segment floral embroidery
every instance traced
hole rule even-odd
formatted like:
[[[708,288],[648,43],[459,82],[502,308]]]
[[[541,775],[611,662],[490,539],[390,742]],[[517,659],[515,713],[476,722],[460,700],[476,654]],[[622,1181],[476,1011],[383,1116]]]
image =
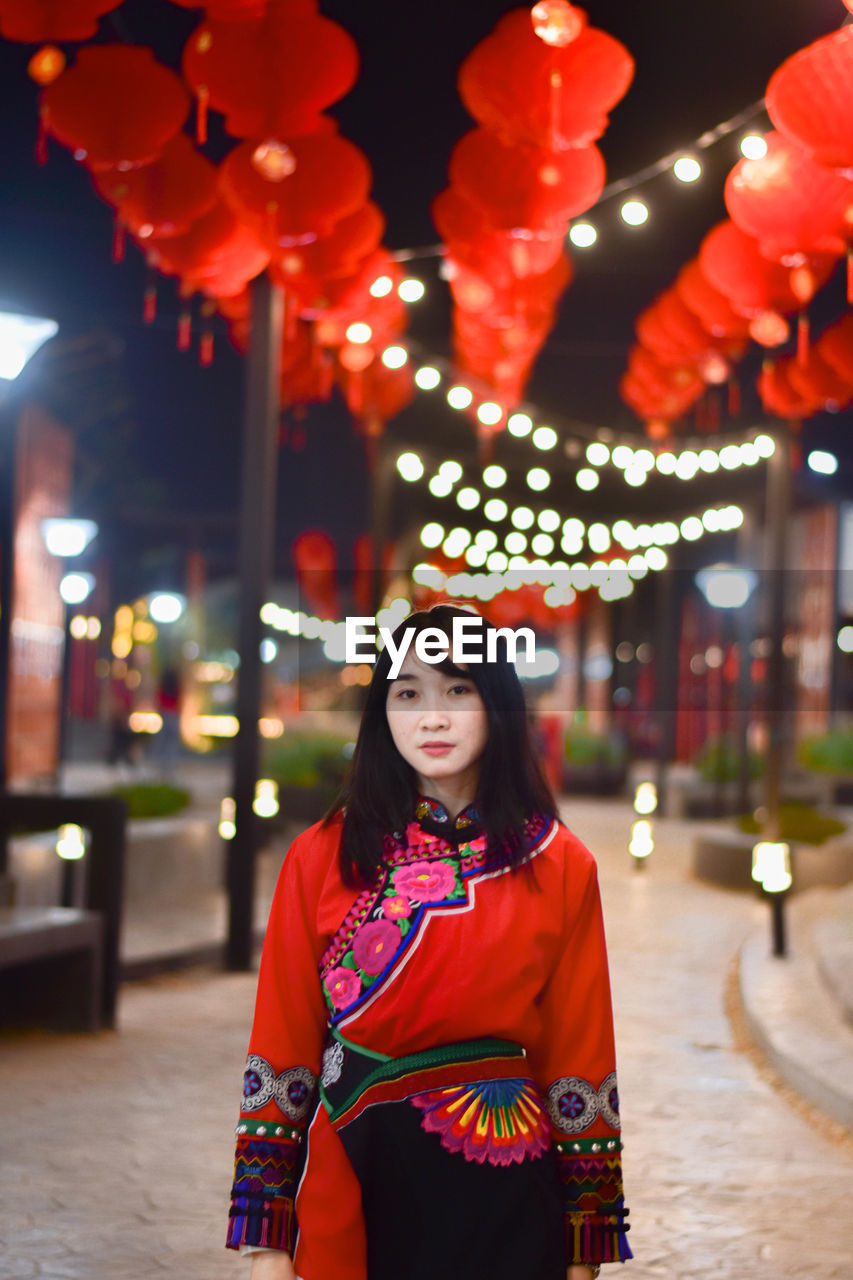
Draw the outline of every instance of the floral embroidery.
[[[381,973],[389,962],[401,941],[401,930],[388,919],[380,919],[363,925],[355,936],[353,942],[353,957],[358,967],[371,977]]]
[[[384,899],[383,906],[383,912],[386,918],[390,920],[397,920],[408,919],[412,913],[412,905],[406,898],[398,895],[392,895]]]
[[[426,831],[414,821],[402,832],[386,838],[383,844],[384,861],[373,887],[361,892],[322,957],[319,968],[333,1026],[352,1013],[394,969],[413,940],[417,938],[430,910],[437,906],[446,909],[465,909],[469,903],[467,882],[483,872],[488,872],[485,835],[478,835],[455,846],[446,839]],[[530,857],[553,826],[551,818],[535,817],[525,825]],[[491,873],[496,875],[507,868],[497,865]]]
[[[332,1005],[337,1009],[343,1009],[356,1000],[361,991],[361,980],[359,976],[353,969],[340,966],[330,971],[325,978],[325,987]]]
[[[455,869],[451,862],[443,860],[430,862],[421,860],[399,868],[392,873],[392,883],[398,894],[405,895],[413,902],[439,902],[455,895],[459,890]]]
[[[531,1081],[517,1078],[489,1080],[455,1086],[414,1096],[410,1101],[423,1111],[422,1126],[426,1131],[440,1134],[442,1147],[452,1152],[462,1152],[466,1160],[504,1166],[540,1156],[549,1148],[550,1140],[545,1112]]]

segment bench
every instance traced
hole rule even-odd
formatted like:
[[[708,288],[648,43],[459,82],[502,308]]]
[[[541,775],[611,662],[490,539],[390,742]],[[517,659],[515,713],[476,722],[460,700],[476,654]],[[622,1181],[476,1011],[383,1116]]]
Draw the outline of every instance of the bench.
[[[99,912],[61,907],[0,907],[0,970],[4,971],[0,980],[0,1026],[48,1026],[57,1030],[97,1031],[101,1024],[103,940],[103,918]]]

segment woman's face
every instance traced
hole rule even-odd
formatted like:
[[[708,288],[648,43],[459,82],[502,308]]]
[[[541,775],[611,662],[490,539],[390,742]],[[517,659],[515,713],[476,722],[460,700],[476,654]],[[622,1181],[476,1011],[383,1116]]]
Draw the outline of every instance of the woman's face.
[[[396,679],[387,681],[386,716],[393,741],[401,755],[416,773],[419,788],[457,811],[474,799],[479,777],[480,761],[488,739],[489,730],[487,712],[473,679],[447,674],[434,665],[423,663],[410,648]]]

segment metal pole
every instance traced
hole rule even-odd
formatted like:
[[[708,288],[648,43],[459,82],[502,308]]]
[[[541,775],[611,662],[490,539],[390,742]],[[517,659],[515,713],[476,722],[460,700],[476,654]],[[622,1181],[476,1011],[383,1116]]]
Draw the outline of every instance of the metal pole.
[[[772,945],[772,954],[777,957],[785,957],[787,953],[784,908],[785,893],[775,893],[770,895],[771,899]]]
[[[260,760],[258,725],[261,703],[261,651],[262,627],[260,616],[273,565],[280,400],[280,375],[283,322],[283,294],[265,275],[257,278],[252,287],[252,318],[245,390],[241,492],[239,653],[240,657],[237,705],[239,725],[233,756],[233,789],[236,833],[228,845],[227,882],[229,901],[229,923],[225,956],[228,969],[246,970],[252,967],[255,865],[257,822],[253,807]]]
[[[371,603],[374,616],[380,611],[384,593],[384,552],[388,537],[394,464],[383,433],[384,425],[379,418],[373,418],[368,425],[368,457],[370,474],[372,507],[371,517]]]
[[[11,623],[14,604],[15,442],[17,425],[14,406],[8,404],[0,406],[0,789],[6,786],[8,775],[8,725],[9,687],[11,676]],[[0,858],[5,864],[5,836],[0,845]]]
[[[657,576],[656,591],[655,682],[655,709],[657,725],[657,755],[655,776],[658,801],[657,815],[666,816],[668,809],[667,770],[675,757],[678,689],[678,653],[676,625],[676,569],[672,565]]]
[[[768,598],[768,619],[770,646],[767,675],[767,696],[766,717],[768,742],[765,778],[765,805],[767,812],[766,839],[779,839],[779,823],[780,791],[785,745],[785,658],[783,647],[785,628],[785,596],[787,561],[786,549],[790,502],[790,433],[787,426],[782,426],[776,434],[776,448],[768,464],[765,522],[766,529],[765,562]]]

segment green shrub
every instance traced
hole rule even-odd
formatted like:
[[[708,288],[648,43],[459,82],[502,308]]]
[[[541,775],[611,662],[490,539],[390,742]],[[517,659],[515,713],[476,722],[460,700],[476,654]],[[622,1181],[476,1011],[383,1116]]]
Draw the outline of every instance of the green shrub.
[[[336,792],[342,781],[349,762],[345,749],[352,740],[345,735],[322,731],[287,730],[281,738],[267,741],[264,754],[264,774],[277,781],[280,787],[305,788],[322,787],[330,796]]]
[[[618,734],[597,732],[591,729],[584,720],[572,725],[567,729],[564,742],[564,754],[568,766],[587,767],[599,765],[620,766],[625,763],[627,756],[624,740]]]
[[[812,806],[791,801],[783,803],[780,807],[779,817],[780,821],[779,839],[789,842],[796,842],[820,845],[833,836],[838,835],[846,830],[845,824],[834,818],[821,813]],[[750,835],[761,834],[763,825],[753,813],[741,817],[738,821],[741,830]]]
[[[709,739],[693,761],[702,779],[709,782],[732,782],[738,778],[741,762],[738,750],[732,738],[723,738]],[[760,777],[764,769],[763,757],[754,752],[749,752],[747,763],[749,777],[753,779]]]
[[[810,737],[803,740],[798,749],[798,760],[805,768],[816,771],[849,776],[853,775],[853,730],[839,728],[822,735]]]
[[[133,819],[169,816],[183,810],[191,802],[191,793],[186,790],[163,783],[140,783],[120,784],[111,790],[111,794],[125,799],[128,807],[128,818]]]

